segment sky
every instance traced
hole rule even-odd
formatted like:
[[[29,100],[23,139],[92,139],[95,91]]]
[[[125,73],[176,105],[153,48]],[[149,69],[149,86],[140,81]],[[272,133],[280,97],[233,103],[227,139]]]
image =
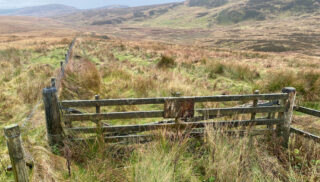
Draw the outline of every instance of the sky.
[[[48,4],[63,4],[73,6],[80,9],[87,9],[100,7],[110,5],[121,5],[134,6],[138,6],[156,4],[162,4],[164,3],[184,1],[185,0],[0,0],[0,9],[8,9],[26,7],[41,5]]]

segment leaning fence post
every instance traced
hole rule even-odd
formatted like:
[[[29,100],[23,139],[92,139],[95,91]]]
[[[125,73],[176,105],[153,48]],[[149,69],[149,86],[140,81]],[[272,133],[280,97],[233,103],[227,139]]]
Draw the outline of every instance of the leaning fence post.
[[[24,159],[24,155],[21,143],[20,130],[18,125],[14,124],[15,125],[11,125],[4,128],[4,132],[7,139],[7,145],[11,161],[15,179],[16,182],[28,182],[29,180],[29,176],[28,171],[25,160]]]
[[[57,90],[55,87],[50,87],[48,88],[44,88],[43,91],[43,98],[45,111],[46,119],[47,134],[48,142],[50,146],[59,146],[63,145],[63,130],[61,124],[60,112],[59,107],[58,99],[56,94]]]
[[[283,117],[284,121],[282,127],[281,127],[283,139],[283,147],[288,148],[290,133],[290,127],[292,120],[293,110],[295,101],[296,93],[296,89],[292,87],[286,87],[282,89],[282,93],[287,93],[289,97],[284,104],[285,110],[284,114],[283,112]]]

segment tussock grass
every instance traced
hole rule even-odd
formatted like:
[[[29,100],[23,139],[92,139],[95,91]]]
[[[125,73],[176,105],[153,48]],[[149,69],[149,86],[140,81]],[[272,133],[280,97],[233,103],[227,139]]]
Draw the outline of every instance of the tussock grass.
[[[138,144],[124,145],[102,144],[97,141],[93,143],[86,143],[82,145],[75,145],[73,149],[74,153],[73,157],[75,162],[86,170],[88,178],[94,181],[134,181],[138,182],[143,181],[195,181],[271,181],[317,181],[319,178],[319,168],[320,164],[319,159],[319,145],[311,141],[298,137],[293,137],[288,151],[281,149],[280,144],[277,139],[270,135],[258,137],[252,137],[248,135],[241,137],[237,135],[226,135],[223,131],[226,129],[221,129],[215,130],[211,128],[207,128],[205,137],[202,139],[189,138],[188,135],[179,135],[179,133],[165,130],[155,133],[156,139],[151,142]]]
[[[233,64],[235,63],[216,62],[211,62],[206,65],[207,68],[206,68],[209,73],[209,77],[212,78],[216,78],[216,75],[223,75],[231,77],[232,79],[236,79],[246,81],[252,81],[255,79],[260,78],[260,74],[258,72],[247,65],[238,63]]]
[[[171,68],[175,66],[176,64],[174,58],[170,57],[166,55],[161,55],[161,59],[160,60],[157,64],[158,67],[161,68]]]
[[[300,72],[288,71],[278,71],[274,72],[272,71],[268,73],[268,77],[265,79],[267,80],[264,85],[261,86],[266,90],[266,92],[270,91],[272,92],[277,91],[286,86],[291,86],[296,88],[298,92],[298,96],[299,94],[304,100],[309,101],[314,101],[319,100],[320,88],[318,83],[320,83],[320,73],[318,70],[314,70],[308,69],[310,70],[298,71]]]
[[[79,99],[87,99],[92,98],[92,96],[99,93],[100,92],[101,78],[99,71],[97,69],[93,63],[89,60],[81,58],[76,60],[71,60],[65,70],[65,76],[63,80],[62,81],[62,85],[63,89],[61,93],[61,98],[64,99],[78,98]]]
[[[133,89],[138,93],[136,94],[140,97],[148,97],[148,93],[152,91],[155,87],[156,85],[152,78],[148,77],[146,78],[141,76],[137,76],[134,80],[132,84],[133,84]]]
[[[16,81],[18,86],[17,91],[18,96],[25,102],[29,104],[33,104],[40,99],[41,99],[42,94],[41,96],[42,89],[49,85],[48,81],[51,75],[53,75],[52,67],[51,67],[47,65],[36,65],[30,68],[26,74],[22,74],[21,77],[27,77],[27,81],[22,81],[24,80],[18,79]]]

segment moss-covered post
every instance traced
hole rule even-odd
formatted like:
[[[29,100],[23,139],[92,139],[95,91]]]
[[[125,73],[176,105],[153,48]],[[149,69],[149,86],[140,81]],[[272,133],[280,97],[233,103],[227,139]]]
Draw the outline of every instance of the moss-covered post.
[[[62,146],[63,144],[63,131],[61,123],[60,113],[58,99],[56,94],[58,90],[54,87],[50,87],[48,88],[44,88],[43,91],[43,98],[45,111],[46,119],[47,134],[48,142],[50,146]]]
[[[288,148],[290,133],[291,122],[292,122],[293,111],[296,95],[296,89],[292,87],[286,87],[282,89],[282,93],[287,93],[289,97],[284,103],[285,111],[283,114],[283,120],[284,120],[281,130],[283,138],[283,147]]]
[[[18,125],[14,124],[15,125],[11,125],[4,128],[4,132],[7,140],[7,145],[11,161],[15,179],[16,182],[28,182],[29,180],[28,167],[27,169],[26,163],[24,157],[23,149],[22,147],[20,134],[20,130]]]

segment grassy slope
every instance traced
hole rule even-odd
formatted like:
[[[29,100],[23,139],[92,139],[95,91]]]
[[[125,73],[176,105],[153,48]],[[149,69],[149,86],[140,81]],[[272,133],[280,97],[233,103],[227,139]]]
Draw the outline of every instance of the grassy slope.
[[[82,74],[71,74],[73,81],[65,84],[81,83],[80,87],[65,87],[60,99],[69,98],[74,92],[73,98],[92,98],[98,92],[102,98],[169,96],[174,92],[180,92],[184,95],[199,95],[251,93],[254,89],[259,88],[264,92],[277,92],[284,86],[292,83],[298,84],[298,79],[292,82],[279,80],[279,75],[285,70],[290,70],[298,72],[312,68],[307,64],[311,59],[314,64],[318,64],[318,58],[295,55],[265,54],[252,52],[219,50],[163,44],[151,42],[135,41],[130,42],[118,40],[105,40],[87,37],[83,37],[77,45],[75,54],[93,61],[96,65],[101,76],[100,91],[93,91],[82,87],[92,83],[92,79],[84,80],[83,73],[90,75],[95,69],[85,69]],[[71,179],[76,180],[83,178],[93,181],[143,181],[147,179],[159,181],[183,181],[187,179],[191,181],[207,181],[254,180],[275,181],[316,180],[319,173],[315,164],[320,159],[315,148],[309,150],[304,148],[314,144],[299,139],[293,139],[289,153],[278,151],[278,147],[274,142],[269,143],[263,138],[254,139],[253,149],[248,139],[233,139],[234,143],[223,143],[232,139],[225,137],[220,138],[214,134],[204,142],[178,138],[176,142],[162,140],[143,145],[115,146],[111,145],[103,146],[96,144],[76,147],[77,152],[73,157],[75,164]],[[113,107],[103,108],[102,111],[120,111],[161,109],[161,106],[155,106]],[[303,123],[307,122],[317,126],[317,120],[296,117],[296,126],[308,129]],[[153,120],[114,120],[108,122],[112,124],[123,124],[146,123]],[[175,61],[175,65],[162,68],[157,66],[163,58],[162,54]],[[299,92],[299,101],[311,101],[317,105],[319,99],[309,97]],[[315,163],[298,160],[303,156],[312,159]],[[241,171],[242,160],[247,162],[245,171]],[[217,108],[217,104],[205,104],[197,107],[209,106]],[[223,103],[230,106],[236,105],[241,103]],[[81,64],[87,64],[80,60],[73,60]],[[311,132],[319,133],[318,129]],[[279,160],[274,156],[283,157]],[[240,158],[247,156],[248,160]],[[281,68],[275,65],[282,64]],[[271,82],[278,85],[270,85]],[[272,171],[280,171],[276,174]],[[316,79],[320,78],[318,73]],[[270,74],[275,76],[270,78]]]
[[[136,41],[129,42],[116,39],[108,40],[96,38],[84,37],[76,45],[75,55],[80,55],[93,63],[83,63],[75,58],[70,74],[66,79],[66,84],[60,98],[68,97],[75,98],[91,98],[98,93],[103,98],[136,97],[169,96],[174,92],[180,92],[184,95],[199,95],[251,93],[256,87],[266,91],[271,88],[277,92],[288,82],[281,82],[271,87],[261,87],[260,82],[269,83],[268,74],[273,74],[284,69],[297,72],[315,67],[319,62],[318,58],[299,55],[293,55],[267,54],[243,51],[231,51],[217,49],[164,44],[153,42]],[[275,158],[271,151],[264,153],[263,159],[255,156],[262,148],[255,144],[254,151],[247,149],[247,139],[242,140],[238,139],[231,145],[223,143],[227,138],[210,142],[215,137],[211,137],[205,142],[183,139],[179,139],[178,143],[169,141],[157,142],[146,145],[136,145],[124,147],[118,146],[106,146],[102,147],[91,145],[73,150],[83,152],[73,154],[72,178],[68,177],[65,167],[64,160],[49,153],[46,149],[44,118],[41,103],[31,118],[26,125],[22,135],[29,152],[35,157],[36,165],[32,175],[34,181],[53,178],[62,181],[80,181],[84,180],[99,181],[109,180],[114,181],[142,181],[146,178],[162,181],[190,179],[192,181],[206,181],[242,179],[250,175],[250,179],[281,180],[290,178],[295,179],[312,179],[317,176],[316,163],[318,156],[314,154],[318,149],[303,152],[305,144],[293,143],[291,149],[293,158],[284,153],[285,159],[290,159],[291,163],[284,163],[292,167],[281,168],[282,163]],[[2,49],[1,56],[1,64],[3,73],[1,79],[1,122],[1,128],[13,122],[22,125],[34,106],[41,101],[41,89],[45,86],[62,58],[67,47],[68,39],[59,38],[54,41],[49,36],[39,45],[32,41],[25,45],[25,49]],[[103,111],[115,111],[161,109],[161,106],[103,108]],[[240,172],[241,158],[243,152],[252,157],[248,165],[247,172]],[[160,55],[165,55],[176,62],[173,66],[158,68],[158,64],[164,57]],[[144,123],[151,122],[151,120],[126,120],[120,121],[108,121],[113,124]],[[1,149],[2,163],[6,166],[9,162],[5,145],[2,141]],[[12,179],[11,173],[1,173],[0,180]],[[210,158],[213,147],[222,147],[214,155],[216,159]],[[91,83],[97,79],[91,79],[98,71],[102,81]],[[298,98],[319,103],[303,94]],[[98,85],[99,90],[85,88],[89,84]],[[299,161],[301,156],[311,158],[307,163]],[[272,170],[281,170],[281,176],[273,175]],[[77,77],[78,71],[83,71],[85,77]],[[153,163],[159,156],[164,159],[158,163]],[[211,106],[216,107],[216,104],[205,104],[198,107]],[[273,163],[272,167],[263,164],[270,164],[260,160],[265,160]],[[149,176],[163,173],[168,174],[161,176]],[[313,120],[303,120],[307,122],[317,123]],[[239,103],[224,103],[231,106]],[[77,87],[66,87],[76,83]],[[239,152],[227,154],[230,150]],[[298,167],[306,163],[308,167]],[[282,68],[274,66],[281,63]],[[233,178],[236,172],[240,176]],[[211,160],[213,165],[206,164]],[[17,37],[18,42],[23,38]],[[81,64],[88,65],[82,68]],[[2,133],[0,139],[4,140]],[[15,45],[13,40],[10,45]]]
[[[2,34],[0,41],[0,119],[0,138],[1,142],[0,147],[1,164],[0,177],[0,181],[14,180],[11,172],[5,173],[3,168],[7,167],[10,163],[5,142],[3,131],[3,127],[13,123],[21,125],[22,135],[27,154],[33,156],[36,164],[33,173],[33,180],[36,181],[40,178],[47,180],[46,174],[54,175],[51,168],[47,163],[54,161],[58,164],[61,159],[57,159],[45,149],[47,144],[43,139],[45,135],[44,117],[42,109],[41,91],[44,86],[49,85],[50,77],[54,75],[56,70],[60,64],[60,61],[64,59],[64,53],[66,52],[71,36],[67,31],[57,30],[54,34],[44,36],[45,32],[37,33],[37,32],[9,34],[8,35]]]
[[[268,52],[301,52],[310,55],[320,56],[320,49],[319,40],[320,36],[319,11],[318,5],[309,5],[305,7],[298,4],[289,7],[291,1],[271,1],[258,3],[255,1],[246,4],[247,1],[232,1],[222,6],[210,8],[198,6],[189,7],[185,4],[176,5],[170,8],[166,8],[167,11],[157,14],[151,16],[149,13],[161,7],[146,8],[143,10],[136,10],[145,16],[139,17],[134,17],[134,8],[123,14],[114,12],[107,15],[103,12],[95,12],[95,16],[87,18],[79,15],[80,20],[73,18],[74,22],[85,22],[88,26],[95,20],[122,19],[121,16],[125,17],[123,21],[117,23],[93,26],[88,27],[102,33],[106,33],[128,38],[135,39],[161,40],[180,43],[197,44],[226,48],[250,50]],[[255,11],[265,19],[256,19]],[[307,12],[307,8],[312,9]],[[65,17],[69,19],[73,17]]]
[[[264,92],[278,92],[283,86],[292,85],[299,89],[299,99],[304,104],[318,108],[320,90],[317,86],[319,81],[319,58],[297,54],[260,53],[248,51],[236,51],[193,46],[172,45],[154,42],[136,41],[129,42],[116,39],[108,40],[88,37],[84,37],[77,45],[76,54],[86,58],[96,65],[97,69],[91,69],[79,70],[90,73],[83,77],[79,77],[71,71],[71,77],[66,84],[81,86],[62,92],[61,98],[91,98],[98,93],[104,98],[167,96],[178,91],[185,95],[239,94],[250,93],[257,88]],[[317,180],[319,160],[317,145],[298,139],[293,141],[289,153],[277,151],[277,146],[259,140],[254,142],[255,150],[248,149],[248,141],[238,139],[232,144],[225,143],[229,138],[222,138],[216,141],[214,135],[203,143],[198,141],[180,139],[176,142],[165,141],[156,142],[146,145],[135,145],[126,147],[116,146],[105,146],[101,147],[94,145],[80,149],[83,153],[73,155],[72,178],[68,177],[65,167],[65,161],[48,152],[45,137],[44,117],[41,104],[39,105],[23,133],[23,138],[27,147],[36,160],[36,164],[33,174],[34,181],[53,178],[59,181],[80,181],[85,179],[92,181],[142,181],[148,178],[163,181],[181,180],[200,181],[225,181],[247,179],[273,181],[286,181]],[[0,127],[13,123],[22,124],[37,103],[41,103],[41,89],[48,84],[49,79],[61,60],[71,37],[69,33],[60,34],[63,30],[53,33],[48,30],[35,32],[8,34],[2,34],[0,47],[1,51],[0,112]],[[319,134],[319,126],[314,118],[305,118],[296,117],[296,125],[309,131]],[[161,106],[103,108],[103,111],[113,111],[161,109]],[[156,65],[164,57],[160,55],[165,55],[175,61],[175,66],[161,69]],[[1,147],[1,159],[4,165],[10,164],[4,142],[3,133],[0,133]],[[92,84],[92,79],[97,72],[101,77],[98,90],[86,88],[87,83]],[[127,120],[123,121],[109,121],[113,124],[140,123],[152,122],[151,120]],[[6,181],[13,178],[11,173],[6,174],[1,171],[0,180]],[[256,27],[241,25],[240,31],[254,30]],[[242,163],[242,156],[250,156],[251,160],[246,165]],[[261,31],[251,31],[243,36],[263,32],[263,27]],[[256,143],[261,142],[271,147],[266,149]],[[195,21],[191,26],[199,26],[204,24]],[[244,172],[239,169],[242,165],[248,166]],[[309,27],[306,26],[297,27],[303,31]],[[257,153],[262,153],[263,157],[258,159]],[[186,16],[186,21],[193,21],[190,17]],[[168,175],[155,176],[163,172]],[[228,31],[233,32],[235,27],[231,27]],[[218,106],[212,103],[205,106]],[[199,11],[205,10],[201,8],[193,9]],[[211,150],[217,148],[218,153]],[[163,161],[156,160],[160,156]],[[307,21],[311,26],[313,21]],[[13,46],[17,49],[7,49]],[[235,105],[240,103],[232,103],[228,105]],[[93,65],[88,63],[83,65]]]

